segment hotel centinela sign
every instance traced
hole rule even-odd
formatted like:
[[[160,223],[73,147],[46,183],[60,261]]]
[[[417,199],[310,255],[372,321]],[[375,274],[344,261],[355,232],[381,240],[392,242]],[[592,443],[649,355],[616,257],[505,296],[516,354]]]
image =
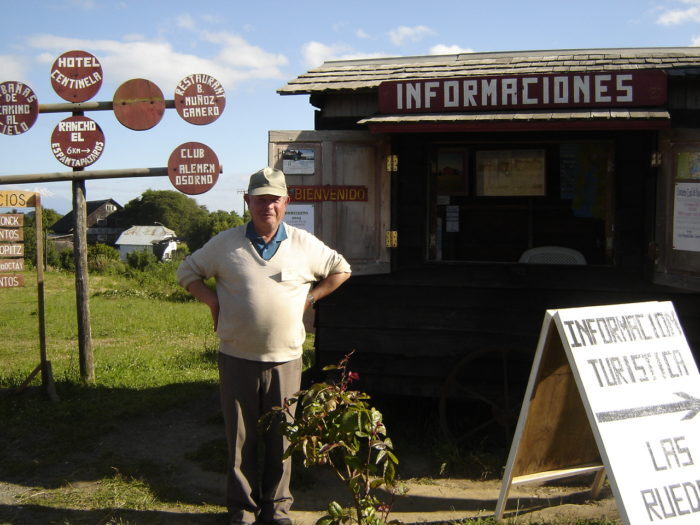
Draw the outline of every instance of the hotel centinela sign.
[[[383,82],[378,88],[379,110],[381,114],[468,111],[503,109],[584,108],[607,107],[658,106],[667,102],[666,73],[658,70],[618,71],[606,73],[587,73],[512,75]]]

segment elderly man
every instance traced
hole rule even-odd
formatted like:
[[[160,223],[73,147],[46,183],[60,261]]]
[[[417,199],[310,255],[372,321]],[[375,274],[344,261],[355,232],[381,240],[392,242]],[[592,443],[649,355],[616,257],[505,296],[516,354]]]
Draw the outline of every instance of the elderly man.
[[[265,448],[263,472],[258,472],[258,435],[256,428],[259,417],[300,389],[302,347],[305,337],[303,314],[308,307],[334,291],[349,278],[351,269],[346,260],[311,234],[282,222],[289,198],[283,171],[267,167],[251,175],[246,200],[253,221],[247,224],[221,232],[184,260],[177,272],[179,283],[198,299],[209,307],[220,342],[219,351],[220,394],[229,454],[227,469],[226,502],[232,525],[250,524],[256,521],[272,525],[291,525],[290,510],[293,499],[289,488],[291,461],[282,459],[287,443],[274,425],[261,436]],[[210,289],[202,280],[215,277],[216,291]]]

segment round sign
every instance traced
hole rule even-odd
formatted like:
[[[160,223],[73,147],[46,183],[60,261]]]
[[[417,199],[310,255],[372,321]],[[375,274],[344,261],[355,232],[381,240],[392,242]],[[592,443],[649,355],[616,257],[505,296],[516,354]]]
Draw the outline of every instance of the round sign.
[[[104,135],[98,124],[90,118],[83,116],[72,116],[63,120],[55,127],[51,137],[51,150],[57,160],[67,166],[74,168],[80,168],[91,165],[98,160],[104,149]]]
[[[171,154],[168,161],[168,176],[174,187],[183,193],[191,195],[201,194],[211,189],[217,181],[221,168],[217,157],[214,151],[206,145],[196,142],[189,142],[179,145]]]
[[[225,106],[225,94],[222,85],[213,77],[203,74],[194,74],[186,77],[179,82],[175,90],[175,106],[178,113],[185,121],[197,125],[203,125],[212,123],[221,115]]]
[[[103,77],[102,67],[96,57],[84,51],[76,50],[64,53],[55,60],[51,69],[51,83],[54,90],[60,97],[70,102],[84,102],[96,95],[102,85]]]
[[[122,125],[130,129],[138,131],[150,129],[160,122],[165,111],[165,101],[162,91],[153,82],[143,79],[133,79],[127,81],[117,88],[113,98],[113,110],[116,117]]]
[[[21,82],[11,81],[0,83],[0,133],[7,135],[19,135],[29,130],[36,121],[38,114],[38,100],[32,89],[28,86]]]

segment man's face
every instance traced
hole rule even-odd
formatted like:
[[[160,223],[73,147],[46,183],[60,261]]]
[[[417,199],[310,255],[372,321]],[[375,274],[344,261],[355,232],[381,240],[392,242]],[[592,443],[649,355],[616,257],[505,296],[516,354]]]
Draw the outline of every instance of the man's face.
[[[245,195],[245,199],[248,204],[253,224],[259,234],[269,233],[274,233],[284,217],[289,197],[287,196],[261,195]]]

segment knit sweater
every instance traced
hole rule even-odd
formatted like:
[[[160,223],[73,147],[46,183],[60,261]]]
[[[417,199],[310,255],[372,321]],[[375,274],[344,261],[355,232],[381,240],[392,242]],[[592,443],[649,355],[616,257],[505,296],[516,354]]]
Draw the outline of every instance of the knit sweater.
[[[223,231],[185,259],[177,271],[178,282],[185,288],[195,280],[215,277],[220,310],[217,329],[222,353],[247,360],[273,362],[286,362],[300,357],[305,336],[303,317],[304,308],[312,283],[335,273],[351,272],[350,266],[343,257],[306,231],[281,223],[286,230],[288,238],[282,241],[275,255],[268,262],[261,257],[246,236],[246,225]]]

